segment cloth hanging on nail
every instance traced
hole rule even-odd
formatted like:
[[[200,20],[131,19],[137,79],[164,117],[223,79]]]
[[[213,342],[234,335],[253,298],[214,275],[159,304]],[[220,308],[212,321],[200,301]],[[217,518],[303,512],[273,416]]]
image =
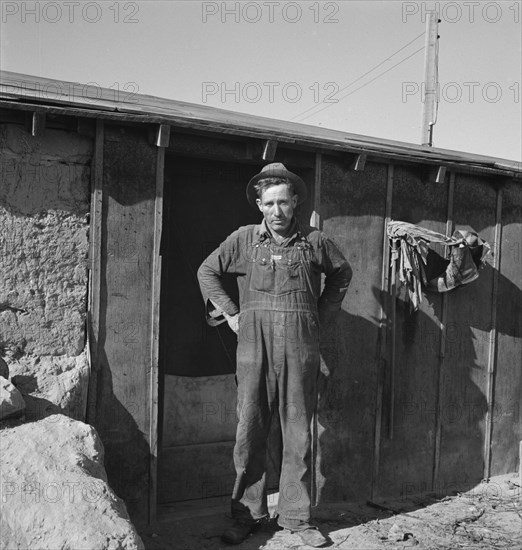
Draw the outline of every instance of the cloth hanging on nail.
[[[387,232],[392,249],[391,258],[391,266],[399,259],[398,273],[400,282],[406,286],[412,310],[417,310],[422,300],[422,289],[438,292],[446,292],[462,285],[468,284],[478,278],[478,270],[484,266],[486,257],[490,250],[490,245],[479,237],[474,231],[457,230],[450,237],[417,225],[401,221],[390,221],[387,225]],[[432,250],[430,244],[439,243],[450,247],[449,259],[445,260]],[[440,267],[439,273],[434,272],[434,264],[437,260]]]

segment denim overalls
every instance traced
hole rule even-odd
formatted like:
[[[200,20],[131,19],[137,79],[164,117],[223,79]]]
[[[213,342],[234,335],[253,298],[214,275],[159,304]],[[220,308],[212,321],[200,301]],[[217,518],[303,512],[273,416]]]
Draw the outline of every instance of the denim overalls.
[[[238,419],[234,460],[237,475],[232,497],[232,514],[235,519],[247,521],[257,520],[267,517],[266,472],[267,440],[274,406],[279,410],[283,443],[282,467],[279,488],[278,521],[281,526],[295,530],[306,527],[310,517],[311,461],[311,421],[317,398],[316,383],[320,364],[319,345],[319,308],[338,310],[348,284],[349,269],[345,259],[332,242],[314,228],[301,228],[282,246],[278,246],[263,224],[241,228],[230,236],[201,266],[198,275],[204,299],[210,298],[229,314],[234,315],[238,309],[223,292],[218,282],[221,273],[237,273],[240,296],[239,330],[237,351]],[[320,300],[321,272],[326,272],[325,289]]]

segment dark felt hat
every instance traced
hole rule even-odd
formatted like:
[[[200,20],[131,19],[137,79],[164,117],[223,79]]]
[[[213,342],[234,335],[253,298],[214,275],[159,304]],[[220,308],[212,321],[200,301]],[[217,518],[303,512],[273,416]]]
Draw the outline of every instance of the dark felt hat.
[[[306,200],[307,196],[307,189],[305,183],[300,177],[286,169],[286,167],[281,163],[272,163],[263,167],[261,171],[253,177],[248,183],[246,190],[247,199],[252,206],[256,206],[256,200],[258,197],[256,189],[254,187],[260,180],[273,177],[279,177],[288,179],[294,186],[295,192],[298,196],[298,204],[300,204]]]

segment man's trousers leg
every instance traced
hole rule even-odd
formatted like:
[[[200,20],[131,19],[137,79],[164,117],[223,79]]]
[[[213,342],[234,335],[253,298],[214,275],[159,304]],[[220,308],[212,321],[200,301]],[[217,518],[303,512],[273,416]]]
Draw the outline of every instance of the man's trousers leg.
[[[236,481],[232,497],[232,514],[234,518],[246,521],[258,520],[268,515],[266,500],[266,462],[267,440],[270,428],[271,412],[277,397],[283,440],[283,456],[279,492],[279,525],[296,530],[306,525],[310,518],[311,498],[311,422],[317,398],[317,377],[319,370],[319,337],[317,320],[312,314],[301,312],[267,311],[249,311],[241,314],[237,361],[238,399],[238,424],[234,454]]]
[[[247,311],[240,316],[240,330],[237,354],[237,367],[238,399],[237,406],[238,422],[234,452],[234,461],[236,472],[236,480],[232,496],[231,508],[234,519],[246,522],[255,521],[268,517],[266,486],[266,469],[267,441],[270,428],[271,413],[276,393],[276,380],[275,373],[270,367],[266,342],[270,340],[270,321],[264,312]]]
[[[317,380],[320,362],[318,325],[315,316],[306,313],[287,314],[285,345],[285,364],[278,376],[279,409],[283,442],[283,457],[279,489],[278,522],[280,526],[294,530],[299,530],[307,527],[310,519],[311,509],[312,461],[311,442],[311,423],[317,400]]]

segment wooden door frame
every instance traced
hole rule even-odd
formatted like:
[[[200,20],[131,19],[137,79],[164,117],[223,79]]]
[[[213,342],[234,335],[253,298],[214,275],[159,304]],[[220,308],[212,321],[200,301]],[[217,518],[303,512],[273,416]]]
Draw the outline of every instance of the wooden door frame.
[[[156,147],[154,217],[151,283],[151,311],[149,376],[150,386],[149,401],[146,405],[149,409],[149,427],[145,436],[150,448],[148,495],[146,499],[148,503],[146,517],[149,525],[156,522],[157,510],[157,464],[158,442],[158,387],[159,317],[161,274],[161,264],[160,247],[162,227],[165,148],[169,145],[170,125],[156,125]],[[91,194],[89,252],[89,278],[87,324],[87,347],[90,365],[88,399],[85,421],[95,426],[97,404],[97,386],[100,367],[99,358],[102,351],[99,344],[101,283],[103,275],[101,261],[103,251],[102,240],[103,226],[102,208],[104,192],[103,185],[103,164],[105,131],[103,119],[97,119],[91,173]]]

